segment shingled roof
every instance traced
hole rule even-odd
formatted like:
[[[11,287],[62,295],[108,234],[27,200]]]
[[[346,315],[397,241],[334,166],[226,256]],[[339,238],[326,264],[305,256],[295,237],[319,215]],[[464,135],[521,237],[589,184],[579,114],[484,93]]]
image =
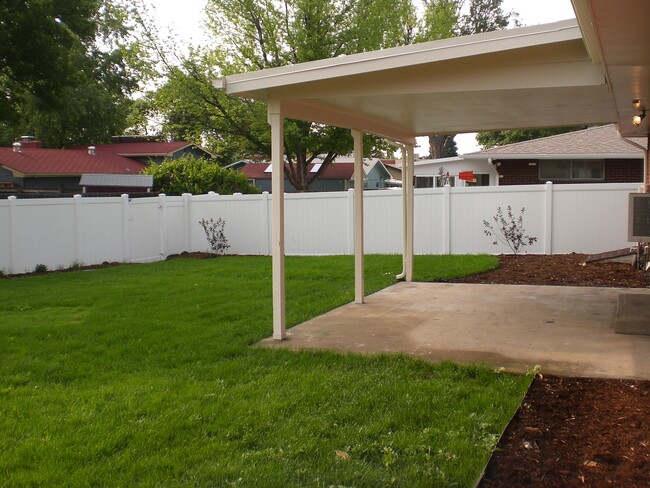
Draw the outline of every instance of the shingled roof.
[[[0,147],[0,166],[8,169],[17,174],[29,176],[76,176],[85,173],[130,174],[140,173],[147,165],[109,152],[102,153],[98,152],[92,156],[87,150],[29,148],[22,148],[20,152],[15,152],[12,148]]]
[[[463,155],[463,159],[488,158],[512,159],[519,158],[534,158],[538,159],[576,156],[606,157],[619,159],[642,158],[643,154],[641,149],[632,145],[618,137],[616,126],[612,124],[586,129],[492,148]],[[634,142],[645,147],[645,141],[641,139],[633,139]]]

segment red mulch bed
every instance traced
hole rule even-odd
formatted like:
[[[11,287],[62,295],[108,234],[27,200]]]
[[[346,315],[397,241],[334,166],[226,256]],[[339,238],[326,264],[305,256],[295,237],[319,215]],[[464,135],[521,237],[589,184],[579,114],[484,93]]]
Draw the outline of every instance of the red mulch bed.
[[[650,381],[547,377],[537,374],[522,404],[504,433],[479,485],[484,488],[532,486],[539,487],[650,487]],[[591,263],[583,266],[585,255],[572,254],[551,256],[526,255],[518,256],[500,256],[501,266],[496,270],[460,279],[455,282],[507,284],[616,287],[649,287],[650,283],[647,276],[630,265],[621,263]]]

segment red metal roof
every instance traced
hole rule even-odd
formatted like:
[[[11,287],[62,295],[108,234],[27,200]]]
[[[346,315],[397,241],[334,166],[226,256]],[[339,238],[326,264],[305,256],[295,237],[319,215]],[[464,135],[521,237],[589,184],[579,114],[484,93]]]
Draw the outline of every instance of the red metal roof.
[[[102,153],[98,152],[94,155],[90,155],[87,150],[29,148],[22,148],[20,152],[14,152],[13,148],[0,147],[0,166],[25,175],[80,175],[84,173],[131,174],[138,174],[145,168],[145,164],[108,152]]]
[[[319,179],[332,180],[351,180],[354,173],[354,163],[332,163],[324,170]],[[264,172],[271,163],[248,163],[239,170],[243,173],[250,179],[271,179],[272,174],[269,172]],[[289,168],[288,164],[285,164],[285,173],[289,173]],[[310,173],[314,165],[313,163],[308,166]]]
[[[186,147],[194,145],[186,141],[179,141],[177,142],[137,142],[121,143],[95,144],[96,152],[109,152],[125,156],[166,156]],[[75,146],[75,149],[87,148],[87,146]]]

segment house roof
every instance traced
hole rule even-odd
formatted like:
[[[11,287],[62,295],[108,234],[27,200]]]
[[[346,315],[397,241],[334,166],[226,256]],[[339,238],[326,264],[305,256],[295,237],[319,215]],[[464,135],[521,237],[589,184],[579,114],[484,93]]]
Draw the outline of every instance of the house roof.
[[[111,153],[102,153],[98,152],[94,155],[90,155],[87,150],[29,148],[22,148],[20,152],[14,152],[13,148],[0,147],[0,165],[18,175],[35,176],[76,176],[85,173],[107,173],[111,174],[124,173],[138,174],[147,166],[145,164]]]
[[[354,172],[354,163],[330,163],[318,179],[331,180],[350,180]],[[270,163],[248,163],[239,169],[247,178],[254,179],[271,179],[272,173],[266,170],[270,167]],[[317,171],[313,168],[317,165],[312,163],[308,167],[308,172]],[[285,174],[290,171],[288,164],[285,164]]]
[[[463,155],[463,159],[489,158],[508,159],[524,158],[547,159],[563,157],[626,159],[630,158],[637,159],[643,159],[643,150],[619,138],[616,125],[611,124],[562,134],[515,143]],[[645,146],[645,142],[641,138],[632,142]]]
[[[122,156],[129,156],[133,157],[140,156],[144,157],[148,156],[152,157],[159,156],[169,156],[180,150],[195,145],[186,141],[178,141],[176,142],[134,142],[120,143],[98,144],[94,145],[97,152],[108,152]],[[78,149],[87,148],[87,146],[75,146],[74,149]]]
[[[149,188],[153,187],[153,175],[131,174],[82,174],[80,181],[80,186],[120,187],[123,188]]]
[[[608,0],[572,0],[578,19],[461,37],[229,76],[214,83],[229,94],[267,101],[270,110],[285,116],[370,132],[402,142],[414,143],[414,136],[508,129],[615,123],[626,137],[640,137],[650,133],[650,116],[639,127],[632,124],[633,100],[640,99],[643,107],[650,103],[650,85],[647,81],[650,66],[649,31],[646,24],[650,14],[650,3],[646,0],[628,0],[622,4]]]

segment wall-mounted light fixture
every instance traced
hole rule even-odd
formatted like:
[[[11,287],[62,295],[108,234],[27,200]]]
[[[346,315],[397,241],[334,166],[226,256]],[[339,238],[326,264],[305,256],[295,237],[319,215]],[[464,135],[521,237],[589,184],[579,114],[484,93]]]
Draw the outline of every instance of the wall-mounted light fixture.
[[[635,126],[639,126],[646,115],[646,111],[644,108],[643,111],[639,114],[634,115],[632,119],[633,123]]]

